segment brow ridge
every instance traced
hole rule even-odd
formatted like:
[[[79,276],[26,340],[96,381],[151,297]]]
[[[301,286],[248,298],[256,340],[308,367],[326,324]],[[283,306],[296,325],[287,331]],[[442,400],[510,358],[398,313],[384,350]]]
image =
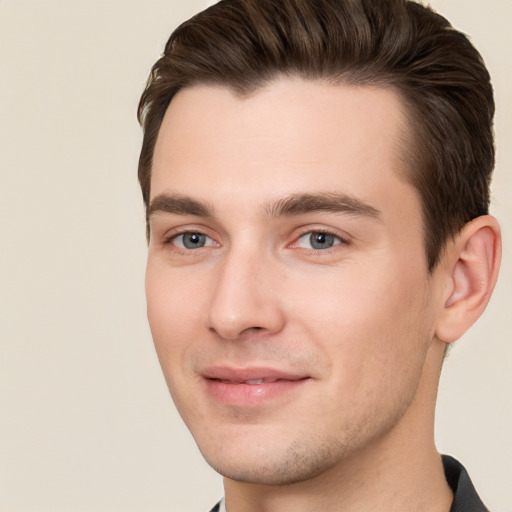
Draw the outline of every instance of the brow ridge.
[[[146,216],[148,220],[157,213],[166,213],[180,215],[190,215],[204,217],[212,217],[214,213],[213,208],[206,203],[181,194],[160,194],[151,200]]]
[[[370,217],[380,220],[381,214],[379,210],[370,204],[352,196],[342,193],[326,192],[318,193],[294,194],[283,198],[268,204],[265,209],[266,214],[273,218],[281,216],[293,216],[322,211],[334,213],[345,213]]]
[[[330,192],[322,192],[320,193],[307,193],[293,194],[268,203],[264,208],[264,213],[271,218],[297,216],[317,212],[344,213],[380,219],[381,212],[370,204],[347,194]],[[214,217],[214,208],[205,202],[180,194],[160,194],[151,201],[147,211],[147,220],[158,213],[166,213],[180,215],[190,215],[208,218]]]

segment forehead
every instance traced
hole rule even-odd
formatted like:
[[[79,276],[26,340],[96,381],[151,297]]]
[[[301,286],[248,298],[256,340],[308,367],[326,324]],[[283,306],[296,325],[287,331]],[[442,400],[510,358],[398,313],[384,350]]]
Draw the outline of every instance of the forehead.
[[[402,159],[406,129],[404,108],[398,95],[390,89],[362,86],[336,85],[293,78],[281,78],[245,97],[236,96],[228,87],[212,86],[197,86],[181,90],[171,102],[163,121],[155,148],[151,188],[151,196],[177,189],[179,193],[193,195],[207,185],[211,194],[224,194],[229,197],[242,191],[261,192],[261,201],[267,201],[281,192],[304,193],[316,188],[323,191],[342,188],[344,192],[371,197],[380,194],[378,187],[399,180],[405,182]]]

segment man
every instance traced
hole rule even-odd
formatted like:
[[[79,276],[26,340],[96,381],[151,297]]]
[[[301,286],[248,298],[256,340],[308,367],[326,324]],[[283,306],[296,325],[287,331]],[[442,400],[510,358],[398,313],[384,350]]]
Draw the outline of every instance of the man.
[[[274,511],[486,511],[461,464],[436,452],[433,430],[437,387],[445,350],[471,326],[485,309],[497,278],[501,250],[499,225],[488,213],[490,180],[494,162],[492,127],[494,105],[489,76],[476,49],[442,17],[415,2],[399,0],[223,0],[182,25],[172,35],[160,60],[155,64],[138,110],[145,134],[138,171],[147,210],[149,250],[146,282],[149,320],[159,359],[174,402],[208,463],[224,477],[225,499],[213,509],[231,512]]]

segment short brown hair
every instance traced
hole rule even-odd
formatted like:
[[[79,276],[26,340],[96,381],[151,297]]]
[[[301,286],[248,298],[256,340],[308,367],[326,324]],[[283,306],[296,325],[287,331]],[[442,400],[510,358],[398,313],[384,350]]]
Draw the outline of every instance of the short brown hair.
[[[429,8],[409,0],[222,0],[179,26],[167,42],[163,55],[154,65],[139,104],[138,117],[145,131],[139,163],[139,177],[146,209],[149,202],[152,160],[155,144],[164,115],[174,95],[181,89],[199,84],[224,85],[241,95],[254,92],[281,74],[336,83],[390,87],[400,95],[406,107],[412,138],[411,149],[405,157],[410,168],[407,176],[420,195],[423,214],[426,257],[430,271],[436,266],[446,241],[472,219],[489,212],[489,188],[494,162],[493,123],[494,103],[489,74],[481,57],[465,35],[453,28],[447,20]]]

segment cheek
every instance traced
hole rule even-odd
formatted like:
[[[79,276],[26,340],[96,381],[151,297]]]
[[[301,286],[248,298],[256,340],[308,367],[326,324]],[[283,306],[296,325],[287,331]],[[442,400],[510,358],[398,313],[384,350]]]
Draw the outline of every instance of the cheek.
[[[186,423],[190,412],[195,410],[194,414],[200,414],[199,408],[194,406],[196,399],[193,393],[190,380],[191,376],[184,362],[198,340],[198,333],[202,325],[198,313],[198,300],[201,296],[196,289],[178,276],[170,272],[168,268],[148,261],[146,276],[147,315],[157,355],[171,396],[178,410]]]
[[[182,358],[182,354],[186,351],[188,342],[193,339],[190,335],[190,328],[198,325],[200,321],[197,317],[198,301],[201,296],[196,289],[171,273],[161,265],[148,261],[146,276],[146,287],[147,315],[156,351],[165,374],[170,373],[169,368],[179,369]]]
[[[413,303],[415,294],[407,279],[400,279],[393,275],[393,271],[388,268],[380,270],[369,266],[363,267],[337,268],[314,275],[306,279],[296,276],[294,280],[289,278],[288,283],[293,283],[293,289],[288,292],[288,300],[297,319],[307,319],[315,329],[335,330],[339,332],[354,333],[359,330],[368,332],[373,329],[379,332],[386,325],[393,326],[406,310],[414,307]]]
[[[307,293],[294,302],[293,316],[300,324],[307,337],[313,340],[329,361],[330,371],[342,388],[362,386],[364,382],[388,383],[402,377],[407,379],[419,372],[432,336],[429,330],[430,314],[426,306],[427,300],[424,280],[417,277],[424,275],[416,269],[409,270],[405,267],[388,265],[385,269],[376,267],[357,270],[351,267],[350,272],[331,273],[330,279],[312,280]]]

